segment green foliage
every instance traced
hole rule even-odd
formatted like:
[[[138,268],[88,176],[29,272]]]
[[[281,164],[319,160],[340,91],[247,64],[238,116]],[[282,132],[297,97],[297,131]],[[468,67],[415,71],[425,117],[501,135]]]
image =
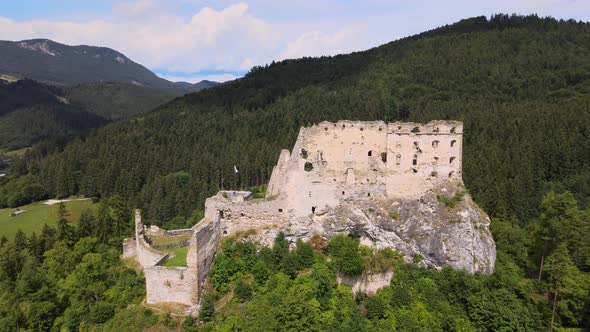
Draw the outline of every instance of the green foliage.
[[[201,303],[201,307],[199,313],[199,319],[206,322],[213,320],[213,319],[215,315],[214,300],[213,295],[206,292],[202,295]]]
[[[247,300],[251,298],[252,294],[252,289],[248,283],[246,281],[241,278],[239,278],[236,282],[234,290],[234,294],[238,299],[243,300]]]
[[[456,193],[452,197],[448,197],[443,195],[437,195],[437,201],[442,203],[447,207],[451,209],[455,208],[456,205],[464,199],[465,193],[464,191],[460,191]]]
[[[359,248],[359,240],[342,234],[338,234],[331,239],[327,248],[328,251],[334,259],[334,263],[338,272],[342,272],[345,276],[358,276],[363,272],[364,268],[363,261]]]

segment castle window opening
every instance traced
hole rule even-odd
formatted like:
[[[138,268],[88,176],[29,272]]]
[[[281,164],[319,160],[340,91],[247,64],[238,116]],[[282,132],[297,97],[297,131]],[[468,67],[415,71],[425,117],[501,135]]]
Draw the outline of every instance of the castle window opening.
[[[219,218],[224,218],[224,214],[223,210],[219,210]]]
[[[383,163],[386,163],[387,161],[387,154],[386,152],[382,152],[381,155],[381,159]]]
[[[227,230],[224,230],[223,233],[225,235],[229,234],[228,233]]]
[[[343,129],[345,129],[345,125],[343,123],[342,128]]]
[[[328,128],[326,127],[323,129],[326,131],[328,131]]]
[[[401,130],[402,128],[402,126],[398,126],[398,130]]]
[[[368,152],[368,156],[371,157],[372,155],[372,150],[369,150]]]
[[[456,127],[452,127],[450,131],[450,133],[456,133]]]
[[[448,178],[449,177],[450,178],[454,175],[454,171],[453,171],[449,172]]]
[[[380,131],[382,131],[382,128],[380,127],[377,129]]]
[[[435,165],[437,165],[439,160],[439,157],[434,157],[433,160],[432,164]]]
[[[282,207],[281,209],[280,207],[278,210],[279,213],[282,213],[283,211]]]
[[[370,197],[371,196],[370,192],[366,194],[368,195],[366,196]]]
[[[401,162],[401,156],[402,155],[398,154],[396,156],[396,166],[400,166]]]
[[[450,144],[451,148],[452,146],[453,148],[456,143],[456,140],[452,140]]]
[[[314,206],[312,206],[312,213],[315,214],[316,207]]]
[[[304,149],[302,148],[300,152],[300,156],[304,159],[307,159],[308,157],[308,152]]]
[[[431,172],[431,177],[437,177],[438,173],[436,171],[432,171],[434,172]]]
[[[417,155],[415,155],[414,154],[412,163],[414,166],[417,165]]]
[[[417,173],[418,172],[416,168],[412,168],[413,173]]]
[[[420,128],[419,127],[415,127],[410,131],[413,133],[418,133],[420,132]]]
[[[361,126],[360,131],[363,131],[365,129],[362,127]]]
[[[345,191],[342,191],[342,195],[345,195]]]
[[[310,162],[306,162],[304,166],[304,170],[308,172],[311,172],[313,169],[314,168],[312,163]]]
[[[419,144],[416,140],[414,143],[414,147],[418,148],[419,146]]]
[[[453,163],[456,158],[457,157],[450,157],[449,164],[453,164]]]
[[[432,147],[434,148],[438,148],[439,141],[437,140],[436,140],[432,142]]]

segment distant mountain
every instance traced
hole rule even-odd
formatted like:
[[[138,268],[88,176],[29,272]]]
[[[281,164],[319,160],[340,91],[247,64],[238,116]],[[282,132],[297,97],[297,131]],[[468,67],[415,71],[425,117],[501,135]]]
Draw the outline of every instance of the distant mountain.
[[[143,66],[131,60],[123,54],[110,48],[81,45],[77,46],[69,46],[46,39],[34,39],[19,41],[0,41],[0,76],[12,77],[29,78],[45,83],[56,85],[73,85],[98,82],[110,82],[127,83],[161,90],[179,95],[198,91],[204,88],[214,86],[217,82],[203,81],[193,84],[185,82],[171,82],[159,77]]]
[[[90,129],[101,126],[109,122],[106,118],[92,113],[77,105],[70,104],[64,93],[59,87],[45,85],[32,80],[25,79],[10,83],[0,80],[0,149],[16,149],[28,146],[45,139],[53,139],[82,133]]]

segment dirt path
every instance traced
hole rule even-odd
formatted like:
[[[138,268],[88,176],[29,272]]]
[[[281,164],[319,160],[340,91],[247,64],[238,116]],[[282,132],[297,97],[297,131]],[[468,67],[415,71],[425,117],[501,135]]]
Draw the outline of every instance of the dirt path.
[[[44,202],[44,204],[51,206],[51,205],[58,204],[61,202],[77,201],[86,200],[90,200],[90,198],[83,198],[79,199],[65,199],[61,200],[51,199]]]

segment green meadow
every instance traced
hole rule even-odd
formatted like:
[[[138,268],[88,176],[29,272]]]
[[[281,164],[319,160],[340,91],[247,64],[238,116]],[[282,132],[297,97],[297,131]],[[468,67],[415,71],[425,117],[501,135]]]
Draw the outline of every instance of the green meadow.
[[[47,205],[42,202],[36,202],[17,208],[10,208],[0,209],[0,236],[4,235],[9,239],[13,239],[18,229],[20,229],[27,234],[31,234],[33,232],[40,233],[44,224],[56,226],[59,204]],[[70,222],[77,223],[82,212],[87,208],[96,209],[97,204],[93,204],[91,200],[80,200],[74,201],[64,202],[68,213],[68,218]],[[16,216],[10,215],[17,210],[24,210],[25,212]]]

